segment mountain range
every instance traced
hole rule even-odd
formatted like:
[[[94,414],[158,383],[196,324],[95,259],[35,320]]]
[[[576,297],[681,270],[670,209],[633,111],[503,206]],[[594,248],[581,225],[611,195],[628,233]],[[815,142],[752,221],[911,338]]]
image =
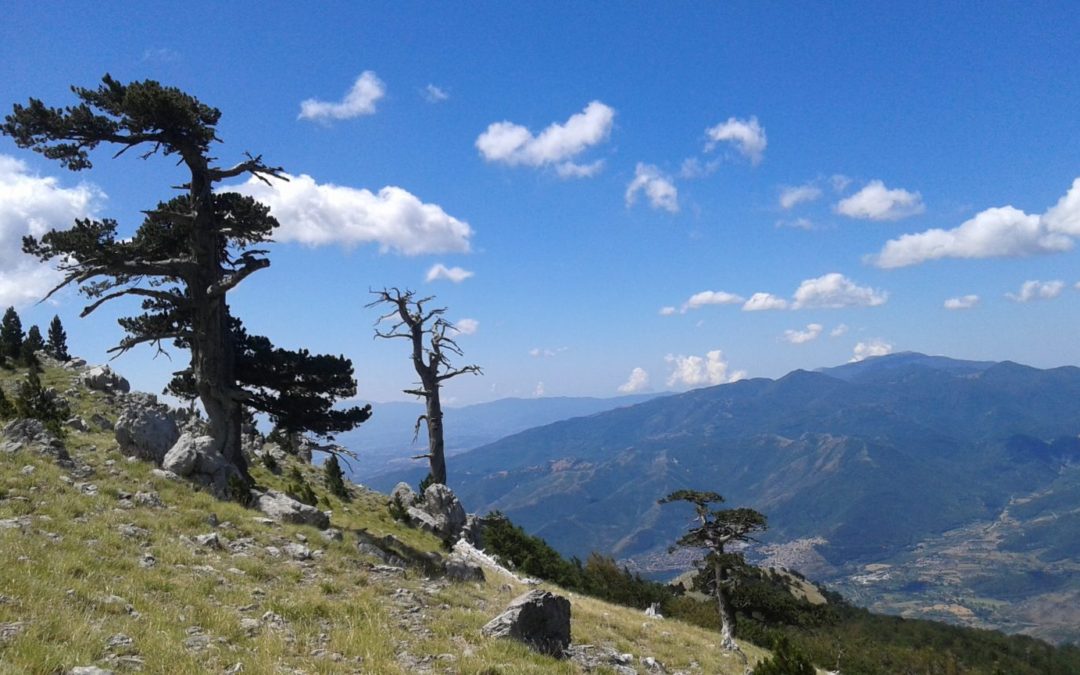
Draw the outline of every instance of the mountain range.
[[[575,397],[509,398],[468,406],[444,408],[444,423],[447,430],[446,445],[447,456],[452,456],[524,430],[557,421],[586,415],[643,402],[659,395],[654,393],[605,398]],[[335,442],[356,452],[360,460],[350,468],[350,477],[356,481],[385,487],[385,481],[376,477],[391,471],[407,470],[412,467],[421,472],[424,463],[410,458],[426,451],[426,438],[423,431],[414,441],[414,426],[418,417],[425,412],[421,402],[372,403],[374,413],[368,421],[351,431],[338,435]]]
[[[594,550],[617,556],[652,574],[672,573],[687,567],[686,559],[669,559],[664,552],[686,527],[689,513],[655,502],[675,488],[719,491],[732,506],[750,506],[768,515],[770,526],[762,552],[854,594],[879,609],[1031,632],[1053,639],[1079,638],[1071,612],[1049,629],[1036,614],[1080,597],[1076,559],[1080,550],[1080,371],[1074,366],[1042,370],[1010,362],[974,362],[904,352],[813,372],[798,370],[778,379],[753,379],[692,391],[527,430],[455,457],[450,466],[450,484],[471,511],[499,510],[564,553],[583,557]],[[960,560],[971,562],[945,583],[940,573]],[[417,481],[417,472],[384,477]]]

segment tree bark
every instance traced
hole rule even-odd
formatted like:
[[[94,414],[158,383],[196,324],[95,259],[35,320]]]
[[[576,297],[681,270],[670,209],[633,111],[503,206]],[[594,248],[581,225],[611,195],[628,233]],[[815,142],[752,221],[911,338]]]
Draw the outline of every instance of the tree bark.
[[[426,398],[426,419],[429,443],[429,465],[433,483],[445,485],[447,480],[446,466],[444,448],[443,420],[438,386],[437,383]]]
[[[211,291],[224,275],[220,258],[222,245],[214,220],[216,216],[213,198],[213,187],[205,157],[185,154],[185,161],[191,170],[190,193],[195,220],[191,232],[191,247],[196,263],[192,272],[194,278],[185,280],[193,305],[191,350],[193,374],[198,394],[208,418],[210,433],[223,457],[238,470],[244,481],[251,482],[242,450],[241,430],[243,415],[240,393],[236,385],[234,348],[231,330],[229,309],[224,294],[214,295]]]

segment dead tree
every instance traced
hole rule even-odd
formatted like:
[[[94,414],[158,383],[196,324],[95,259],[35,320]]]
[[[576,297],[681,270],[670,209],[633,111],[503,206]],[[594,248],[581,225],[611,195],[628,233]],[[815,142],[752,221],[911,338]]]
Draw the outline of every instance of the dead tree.
[[[443,317],[446,307],[428,309],[424,306],[435,298],[431,297],[416,299],[413,291],[392,288],[371,292],[378,298],[366,306],[388,305],[393,308],[377,320],[375,326],[375,336],[381,338],[403,338],[410,341],[413,366],[420,379],[417,387],[403,392],[425,399],[425,413],[417,418],[414,434],[418,434],[421,423],[427,424],[429,452],[413,459],[425,458],[429,460],[431,483],[446,484],[447,477],[445,460],[443,416],[440,398],[440,389],[444,381],[465,373],[482,374],[479,365],[469,365],[457,368],[451,364],[448,353],[463,357],[463,353],[453,338],[456,331],[453,325]],[[390,329],[381,329],[380,325],[393,321]]]

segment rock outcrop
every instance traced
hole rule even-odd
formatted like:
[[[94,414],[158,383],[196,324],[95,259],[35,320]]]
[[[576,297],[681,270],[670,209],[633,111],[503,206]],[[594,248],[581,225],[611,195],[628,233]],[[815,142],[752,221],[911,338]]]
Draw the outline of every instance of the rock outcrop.
[[[433,484],[426,489],[422,499],[414,505],[407,508],[407,512],[413,525],[438,536],[447,542],[454,542],[459,538],[467,520],[466,513],[460,502],[448,486],[440,484]],[[400,483],[395,489],[394,493],[399,494]],[[407,506],[408,502],[403,501]]]
[[[92,367],[79,375],[75,382],[89,389],[109,393],[128,393],[131,389],[128,381],[110,368],[108,365]]]
[[[560,659],[571,642],[571,609],[569,600],[544,590],[533,590],[520,596],[510,603],[505,611],[493,619],[483,627],[482,632],[487,637],[508,637],[524,643],[537,651]]]
[[[0,452],[13,453],[24,450],[52,457],[62,464],[70,463],[71,459],[62,441],[46,429],[41,421],[34,419],[19,418],[7,423],[0,432]]]
[[[180,436],[179,422],[180,416],[177,411],[162,403],[152,394],[137,393],[126,396],[124,400],[124,407],[115,425],[115,437],[122,453],[128,456],[134,456],[160,465],[168,452],[176,443]]]
[[[323,530],[329,527],[329,517],[323,512],[314,507],[302,503],[282,493],[272,490],[264,492],[252,490],[250,494],[254,506],[272,519],[281,522],[311,525]]]

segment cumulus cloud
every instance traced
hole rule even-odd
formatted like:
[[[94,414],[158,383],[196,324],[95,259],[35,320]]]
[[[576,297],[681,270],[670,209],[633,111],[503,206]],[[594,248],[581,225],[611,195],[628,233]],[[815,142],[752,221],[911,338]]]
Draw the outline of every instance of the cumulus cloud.
[[[364,71],[357,79],[350,90],[346,94],[341,102],[334,103],[313,99],[304,100],[301,104],[301,110],[298,118],[317,121],[342,120],[375,113],[377,101],[385,95],[385,85],[373,71]]]
[[[881,180],[873,180],[858,192],[838,202],[834,208],[837,213],[853,218],[883,221],[894,221],[922,213],[925,209],[920,193],[897,188],[889,190]]]
[[[821,189],[815,185],[811,184],[791,187],[782,187],[779,199],[779,204],[782,209],[788,210],[801,203],[813,201],[821,197],[822,193]]]
[[[742,311],[758,311],[783,310],[788,308],[789,304],[785,299],[766,292],[756,292],[743,304]]]
[[[681,386],[692,387],[706,385],[714,385],[737,381],[746,377],[745,371],[738,371],[730,372],[728,363],[724,358],[721,350],[712,350],[707,353],[704,358],[699,356],[667,355],[664,360],[673,368],[667,380],[667,387]]]
[[[648,387],[649,379],[648,373],[643,369],[639,367],[635,367],[631,372],[628,379],[625,383],[618,387],[617,391],[624,394],[628,394],[640,392],[644,390]]]
[[[705,130],[708,140],[705,151],[711,151],[719,142],[727,142],[733,144],[738,151],[756,165],[762,161],[764,152],[767,145],[767,140],[764,128],[760,125],[756,117],[752,117],[747,120],[741,120],[731,116],[727,121]]]
[[[944,308],[950,310],[961,310],[973,308],[979,303],[980,299],[978,295],[971,294],[962,296],[950,298],[944,301]]]
[[[892,353],[893,345],[878,338],[874,338],[865,342],[859,341],[854,348],[853,356],[850,362],[858,362],[870,357],[881,356]]]
[[[70,188],[61,187],[56,178],[39,176],[33,173],[23,161],[0,154],[0,306],[20,306],[39,300],[61,280],[61,276],[52,268],[21,253],[22,236],[31,235],[39,237],[51,229],[65,229],[71,226],[76,218],[92,217],[106,196],[99,189],[86,183]]]
[[[812,323],[807,325],[805,330],[797,330],[791,329],[785,330],[783,339],[792,344],[801,344],[812,341],[818,338],[824,329],[822,324]]]
[[[717,291],[707,290],[692,295],[683,305],[681,310],[684,314],[687,310],[696,309],[709,305],[737,304],[743,302],[743,298],[735,294],[724,291]]]
[[[478,331],[479,325],[479,321],[472,318],[461,318],[453,323],[453,331],[455,334],[466,335],[473,335]]]
[[[869,307],[883,305],[887,300],[888,294],[880,290],[859,286],[840,273],[830,273],[820,277],[803,281],[795,292],[792,305],[793,309],[817,308]]]
[[[1033,280],[1023,282],[1018,293],[1007,293],[1006,297],[1016,302],[1024,303],[1040,299],[1052,299],[1058,297],[1065,288],[1065,282],[1058,280],[1045,282]]]
[[[673,306],[664,306],[659,311],[660,316],[670,316],[675,314],[679,311]]]
[[[273,233],[276,241],[297,242],[313,246],[337,244],[349,247],[377,242],[382,252],[393,251],[406,255],[458,252],[469,252],[469,239],[473,232],[468,223],[450,216],[438,205],[424,202],[402,188],[387,186],[374,193],[369,190],[329,184],[319,184],[310,176],[302,174],[298,176],[287,176],[289,181],[273,181],[269,186],[253,177],[243,184],[228,189],[251,196],[269,207],[282,226]]]
[[[484,160],[491,162],[499,162],[513,166],[523,165],[537,167],[567,164],[559,169],[562,177],[582,177],[594,175],[601,165],[578,165],[568,162],[571,158],[607,139],[613,124],[614,109],[598,101],[592,101],[579,113],[574,114],[564,124],[553,123],[537,136],[524,126],[507,121],[492,123],[474,142]]]
[[[473,272],[456,266],[449,269],[441,263],[437,263],[430,268],[426,274],[425,281],[430,282],[437,280],[447,280],[457,284],[475,275]]]
[[[437,103],[445,101],[449,99],[449,94],[443,89],[433,84],[428,84],[424,89],[422,93],[426,101],[430,103]]]
[[[1080,236],[1080,178],[1076,178],[1069,190],[1056,204],[1041,215],[1029,214],[1011,206],[997,207],[984,210],[955,228],[949,230],[932,229],[916,234],[907,234],[887,242],[878,255],[869,259],[881,268],[894,268],[913,265],[940,258],[966,258],[1017,257],[1066,251],[1073,248],[1075,238]]]
[[[679,210],[677,189],[669,177],[661,173],[656,166],[638,162],[636,167],[634,179],[630,182],[626,190],[625,200],[628,207],[635,203],[638,192],[644,192],[653,208],[666,210],[674,214]]]
[[[846,324],[841,323],[834,328],[830,332],[830,337],[840,337],[848,332],[849,328]]]

